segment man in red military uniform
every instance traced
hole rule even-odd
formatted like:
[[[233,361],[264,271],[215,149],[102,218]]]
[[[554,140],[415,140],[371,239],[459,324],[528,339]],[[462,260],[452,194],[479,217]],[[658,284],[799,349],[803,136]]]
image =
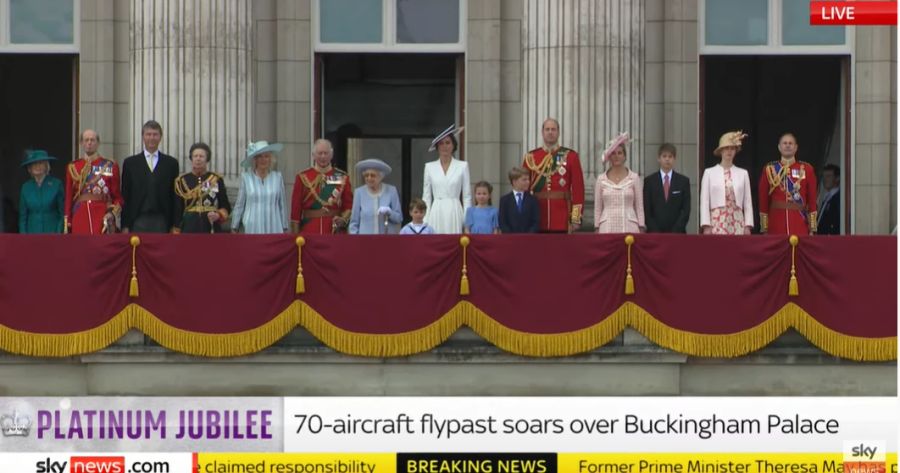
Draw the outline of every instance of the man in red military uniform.
[[[320,139],[315,142],[312,153],[314,161],[313,166],[297,174],[292,194],[291,217],[291,228],[294,233],[313,234],[330,234],[343,232],[346,228],[352,208],[353,191],[348,174],[332,166],[333,148],[328,140]]]
[[[100,137],[94,130],[86,130],[81,134],[82,158],[67,165],[65,199],[65,231],[75,234],[91,234],[114,233],[116,229],[116,220],[120,214],[123,202],[120,190],[119,168],[115,162],[104,158],[98,154]]]
[[[543,147],[528,151],[525,157],[523,167],[530,172],[532,193],[538,200],[540,215],[540,232],[553,233],[572,233],[581,226],[584,202],[584,179],[578,154],[573,150],[558,145],[560,130],[558,120],[549,117],[542,124]]]
[[[791,133],[785,133],[780,139],[778,147],[781,154],[781,160],[768,163],[764,168],[759,183],[759,204],[761,231],[773,234],[795,234],[799,235],[814,234],[817,227],[817,183],[814,168],[809,164],[795,159],[798,146],[795,136]]]

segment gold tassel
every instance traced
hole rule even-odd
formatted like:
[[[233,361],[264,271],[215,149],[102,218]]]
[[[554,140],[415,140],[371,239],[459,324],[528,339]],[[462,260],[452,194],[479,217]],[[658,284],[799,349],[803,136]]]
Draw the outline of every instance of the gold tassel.
[[[467,248],[470,243],[470,237],[464,236],[460,238],[460,244],[463,249],[463,258],[462,273],[460,287],[460,295],[464,296],[468,296],[470,294],[469,281],[467,275]]]
[[[129,297],[135,298],[139,297],[139,290],[137,277],[136,264],[136,250],[140,243],[140,240],[138,236],[132,236],[130,239],[130,243],[132,247],[132,276],[130,281],[129,292]]]
[[[631,249],[634,242],[634,235],[627,235],[625,238],[625,242],[627,246],[627,264],[625,284],[625,295],[632,295],[635,293],[634,280],[632,275],[631,254]]]
[[[791,252],[792,261],[791,262],[791,275],[789,285],[789,296],[799,296],[799,290],[798,281],[796,275],[796,266],[795,264],[796,248],[799,242],[799,238],[795,235],[790,235],[789,241],[792,247]]]
[[[298,266],[296,282],[296,294],[305,294],[305,282],[304,277],[302,273],[302,248],[305,244],[305,239],[301,236],[296,238],[295,242],[298,248]]]

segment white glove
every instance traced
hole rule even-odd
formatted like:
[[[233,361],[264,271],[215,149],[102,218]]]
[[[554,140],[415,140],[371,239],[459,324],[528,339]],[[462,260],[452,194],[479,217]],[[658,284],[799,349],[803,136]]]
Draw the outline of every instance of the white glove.
[[[378,210],[378,214],[381,215],[390,215],[391,213],[391,208],[386,206],[380,206]]]

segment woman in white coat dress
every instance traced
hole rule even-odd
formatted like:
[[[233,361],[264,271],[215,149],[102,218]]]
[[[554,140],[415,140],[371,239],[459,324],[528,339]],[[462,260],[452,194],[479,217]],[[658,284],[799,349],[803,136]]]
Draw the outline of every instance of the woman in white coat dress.
[[[754,225],[754,215],[749,175],[747,171],[732,164],[741,147],[742,141],[747,135],[740,131],[724,133],[713,153],[721,158],[720,163],[704,171],[701,183],[700,201],[701,205],[701,230],[703,234],[749,235]]]
[[[463,232],[464,218],[466,210],[471,206],[472,202],[469,168],[466,162],[454,158],[454,154],[458,148],[458,143],[455,136],[463,129],[453,125],[436,137],[433,141],[430,150],[437,149],[439,156],[438,160],[426,163],[424,171],[423,193],[422,198],[427,206],[425,222],[434,229],[435,233],[452,234],[459,234]]]

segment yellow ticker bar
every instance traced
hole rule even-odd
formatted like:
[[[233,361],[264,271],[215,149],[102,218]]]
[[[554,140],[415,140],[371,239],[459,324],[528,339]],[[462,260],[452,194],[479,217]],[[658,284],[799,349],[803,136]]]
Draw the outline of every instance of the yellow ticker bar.
[[[558,454],[558,471],[569,473],[897,473],[897,453],[889,453],[883,462],[845,462],[843,453],[820,453],[804,454],[782,453],[680,453],[660,454],[650,453],[570,454]]]

